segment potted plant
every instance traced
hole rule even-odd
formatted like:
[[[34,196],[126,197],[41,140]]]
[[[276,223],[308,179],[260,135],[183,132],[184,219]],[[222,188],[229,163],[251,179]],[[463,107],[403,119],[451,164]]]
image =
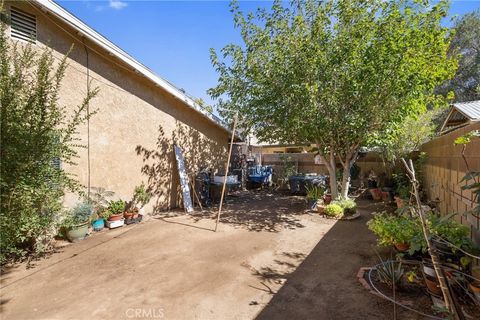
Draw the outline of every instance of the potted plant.
[[[331,203],[332,199],[332,195],[330,194],[325,194],[323,198],[324,205],[325,204],[327,205]]]
[[[133,196],[131,201],[127,204],[125,209],[124,218],[127,219],[127,224],[134,219],[139,219],[139,212],[150,200],[152,196],[150,192],[149,193],[143,183],[140,185],[135,187]],[[137,222],[136,220],[132,222]],[[141,219],[141,214],[140,217]]]
[[[477,267],[473,267],[471,273],[472,273],[473,281],[469,283],[469,288],[470,290],[474,295],[477,301],[480,302],[480,266],[475,266]]]
[[[97,212],[95,216],[96,216],[96,218],[93,222],[92,220],[92,226],[95,231],[101,231],[105,226],[105,220],[109,218],[111,214],[109,210],[105,208],[105,209],[102,210]]]
[[[92,192],[88,198],[87,201],[92,204],[94,213],[95,213],[95,218],[92,222],[92,226],[95,231],[99,231],[103,229],[105,225],[105,220],[109,218],[111,212],[107,209],[109,205],[107,198],[112,196],[115,194],[111,191],[109,191],[104,188],[98,187],[100,188],[93,187]]]
[[[376,188],[369,189],[369,190],[373,199],[377,201],[382,200],[382,193],[381,189],[377,188]]]
[[[109,203],[108,210],[109,214],[110,214],[107,220],[110,221],[117,221],[122,219],[123,217],[123,213],[125,209],[125,202],[122,200],[118,200],[116,201],[112,201]]]
[[[405,203],[409,200],[411,191],[409,186],[400,186],[397,190],[397,194],[394,198],[398,209],[404,207]]]
[[[84,239],[88,233],[88,227],[89,221],[92,215],[93,209],[92,205],[87,202],[83,202],[78,204],[73,208],[67,212],[62,223],[62,227],[64,228],[67,239],[72,242],[77,242]]]
[[[307,206],[308,210],[316,210],[318,201],[322,198],[324,194],[324,190],[322,187],[316,186],[306,187],[307,193],[306,197],[307,201]]]
[[[411,254],[419,249],[417,244],[417,240],[421,235],[420,227],[417,220],[406,216],[392,216],[383,212],[379,214],[375,214],[374,218],[370,220],[367,224],[370,230],[376,234],[378,238],[378,244],[384,246],[394,245],[397,250],[401,252],[405,252],[408,250]],[[412,244],[416,244],[413,247]]]
[[[324,210],[324,214],[327,216],[337,218],[337,219],[342,218],[344,214],[344,210],[343,209],[340,205],[334,203],[330,203],[332,204],[327,205]]]

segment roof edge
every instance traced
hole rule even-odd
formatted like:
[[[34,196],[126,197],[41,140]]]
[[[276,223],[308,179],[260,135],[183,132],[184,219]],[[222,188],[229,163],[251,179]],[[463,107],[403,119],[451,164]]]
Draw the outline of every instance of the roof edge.
[[[163,89],[211,122],[232,135],[232,132],[223,120],[212,114],[207,111],[199,105],[188,95],[166,80],[157,75],[148,68],[139,62],[123,50],[93,29],[62,7],[51,0],[33,0],[33,2],[39,6],[41,10],[52,14],[79,32],[81,36],[84,36],[109,53],[120,60],[127,65],[131,67],[133,72],[137,72],[144,76],[155,84]]]

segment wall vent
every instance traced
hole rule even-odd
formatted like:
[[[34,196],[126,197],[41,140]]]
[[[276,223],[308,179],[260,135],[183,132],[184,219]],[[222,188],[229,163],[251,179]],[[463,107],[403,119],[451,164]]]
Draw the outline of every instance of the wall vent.
[[[10,11],[11,12],[10,16],[11,22],[11,37],[14,39],[26,41],[28,42],[35,43],[37,34],[36,29],[36,17],[13,7],[12,7]]]

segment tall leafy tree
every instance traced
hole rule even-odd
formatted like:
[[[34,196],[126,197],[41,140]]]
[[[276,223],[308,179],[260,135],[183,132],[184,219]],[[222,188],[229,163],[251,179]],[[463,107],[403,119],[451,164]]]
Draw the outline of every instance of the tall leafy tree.
[[[454,55],[458,54],[460,56],[458,69],[453,79],[449,80],[439,88],[439,92],[446,93],[450,91],[454,92],[455,100],[460,102],[476,100],[480,100],[480,10],[463,15],[455,24],[454,29],[454,36],[451,43],[450,50],[450,54]]]
[[[347,195],[350,182],[350,168],[355,161],[360,147],[365,144],[372,135],[398,123],[405,117],[425,111],[427,103],[438,104],[440,99],[432,94],[433,88],[453,75],[456,65],[455,57],[447,57],[449,43],[448,30],[440,25],[441,18],[446,16],[448,7],[446,1],[392,1],[330,0],[324,1],[296,0],[286,7],[276,0],[270,10],[263,9],[244,15],[235,1],[231,6],[236,27],[240,29],[243,45],[229,44],[221,50],[222,59],[211,49],[211,60],[219,75],[218,85],[209,91],[212,97],[218,99],[218,108],[224,116],[231,117],[238,112],[241,126],[253,131],[261,140],[294,143],[312,142],[318,144],[321,156],[331,177],[335,177],[337,163],[341,164],[343,174],[341,190],[343,197]],[[330,179],[331,192],[336,198],[338,189],[336,179]]]

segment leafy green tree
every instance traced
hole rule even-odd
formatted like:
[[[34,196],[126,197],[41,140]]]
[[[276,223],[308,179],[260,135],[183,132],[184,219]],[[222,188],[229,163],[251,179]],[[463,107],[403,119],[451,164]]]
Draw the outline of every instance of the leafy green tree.
[[[454,29],[454,35],[450,47],[450,55],[460,54],[458,69],[453,79],[449,80],[440,87],[439,91],[445,93],[453,91],[455,95],[455,100],[460,102],[476,100],[480,99],[480,10],[463,15],[455,24]]]
[[[74,164],[77,153],[78,142],[76,136],[78,126],[86,121],[91,115],[88,110],[89,101],[96,95],[97,90],[90,90],[80,105],[75,108],[58,105],[58,96],[67,63],[65,57],[60,61],[55,60],[51,49],[43,50],[8,40],[6,31],[7,19],[3,14],[0,29],[0,104],[1,108],[0,157],[0,227],[2,235],[0,242],[0,263],[3,264],[11,259],[21,258],[28,254],[37,254],[47,250],[56,231],[54,225],[58,213],[62,207],[61,200],[65,190],[79,191],[79,184],[73,177],[64,171],[58,163]]]
[[[372,135],[372,145],[378,148],[384,160],[393,168],[398,161],[403,157],[408,157],[413,151],[417,151],[421,145],[430,140],[435,134],[437,126],[434,120],[442,114],[442,108],[427,111],[419,115],[406,116],[403,121],[399,122],[395,127],[386,128],[385,131],[379,132]]]
[[[366,143],[371,135],[402,121],[405,117],[426,111],[426,104],[439,104],[442,100],[432,94],[433,88],[453,75],[456,65],[455,57],[447,57],[449,42],[448,29],[441,26],[440,19],[446,16],[448,8],[446,1],[392,1],[330,0],[326,1],[298,0],[285,7],[279,0],[275,2],[270,10],[263,9],[244,15],[236,2],[231,3],[235,26],[240,29],[243,45],[228,44],[221,51],[222,59],[211,49],[211,60],[219,75],[218,85],[208,91],[212,97],[218,99],[218,108],[224,117],[233,117],[238,111],[241,127],[254,132],[261,140],[288,143],[316,143],[331,177],[335,177],[337,162],[343,167],[342,196],[347,196],[350,180],[350,168],[355,161],[360,147]],[[330,179],[331,194],[336,198],[338,189],[336,179]]]

